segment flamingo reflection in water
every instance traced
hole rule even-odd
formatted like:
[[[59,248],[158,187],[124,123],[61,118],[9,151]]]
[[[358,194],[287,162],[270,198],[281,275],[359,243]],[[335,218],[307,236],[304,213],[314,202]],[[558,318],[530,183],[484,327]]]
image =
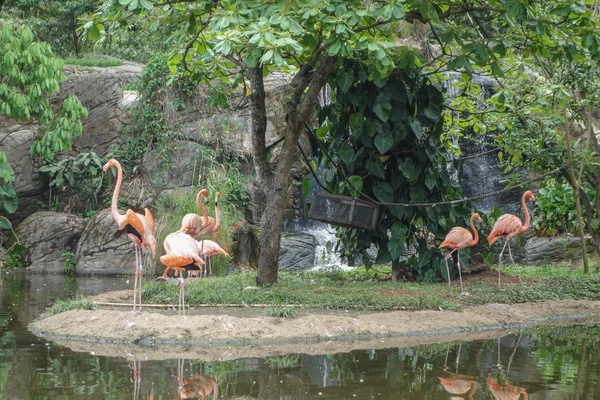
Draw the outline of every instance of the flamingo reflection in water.
[[[525,388],[513,385],[509,381],[504,378],[508,375],[512,361],[521,340],[522,334],[520,334],[513,352],[509,358],[506,375],[504,373],[501,369],[500,372],[502,376],[502,384],[500,384],[499,380],[491,377],[489,373],[486,381],[487,385],[495,399],[500,400],[519,400],[522,395],[524,400],[528,400],[528,394]],[[498,364],[501,368],[500,355],[500,339],[498,339]]]
[[[195,399],[206,400],[208,395],[213,394],[212,399],[215,400],[219,397],[218,383],[215,379],[209,376],[201,374],[195,374],[188,377],[183,377],[184,361],[183,359],[178,359],[178,396],[177,400],[184,399]]]
[[[133,379],[134,387],[133,396],[133,400],[141,400],[140,394],[141,378],[141,361],[135,360],[132,361]],[[150,394],[144,399],[149,400],[154,400],[154,388],[152,388]]]
[[[444,367],[444,376],[438,377],[445,390],[452,395],[451,399],[463,399],[465,394],[469,400],[473,400],[473,395],[477,389],[478,384],[473,376],[458,374],[458,367],[460,359],[461,343],[459,345],[456,361],[456,372],[450,372],[447,365],[449,350],[447,349]]]

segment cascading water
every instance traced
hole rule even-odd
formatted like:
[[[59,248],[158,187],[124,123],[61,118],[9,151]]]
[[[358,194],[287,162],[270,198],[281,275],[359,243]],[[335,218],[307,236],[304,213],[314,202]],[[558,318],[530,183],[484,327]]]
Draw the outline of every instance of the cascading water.
[[[495,147],[493,134],[483,134],[473,138],[453,139],[458,142],[465,160],[461,160],[457,173],[458,182],[463,189],[463,195],[469,198],[504,189],[507,177],[499,167],[498,152],[492,151]],[[504,211],[513,213],[519,210],[520,190],[513,190],[473,201],[474,209],[489,214],[496,205]],[[481,99],[486,99],[492,96],[496,82],[488,77],[473,75],[471,79],[481,87]],[[450,72],[445,74],[450,78],[444,82],[447,98],[451,100],[459,95],[458,87],[453,84],[461,79],[461,73]]]

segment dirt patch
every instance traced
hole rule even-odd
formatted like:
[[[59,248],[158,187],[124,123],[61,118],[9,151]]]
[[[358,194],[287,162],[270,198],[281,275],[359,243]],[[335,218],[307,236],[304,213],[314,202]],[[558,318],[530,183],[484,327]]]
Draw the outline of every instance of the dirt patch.
[[[334,315],[314,314],[288,319],[259,316],[231,316],[228,309],[221,309],[219,314],[204,313],[185,317],[146,310],[141,313],[116,310],[74,310],[37,320],[29,328],[35,333],[77,350],[97,353],[127,351],[121,355],[145,353],[145,357],[158,357],[173,358],[173,351],[181,352],[205,360],[217,360],[254,356],[277,355],[289,353],[326,353],[368,348],[396,347],[471,338],[474,331],[489,338],[491,330],[508,329],[529,325],[554,323],[560,321],[583,319],[587,322],[600,322],[600,301],[578,301],[568,300],[508,305],[504,304],[492,304],[467,308],[461,313],[446,311],[400,311],[351,315],[342,312]],[[169,351],[159,345],[176,345],[178,350],[169,346]],[[105,351],[100,343],[112,343]],[[464,332],[471,332],[471,337],[464,336]],[[151,347],[136,346],[131,344],[143,344]]]

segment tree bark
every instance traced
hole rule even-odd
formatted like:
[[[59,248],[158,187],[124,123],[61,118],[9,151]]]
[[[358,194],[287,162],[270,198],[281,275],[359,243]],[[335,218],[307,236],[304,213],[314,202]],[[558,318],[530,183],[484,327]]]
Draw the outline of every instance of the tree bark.
[[[584,273],[589,273],[589,268],[587,252],[583,227],[583,223],[581,210],[580,191],[580,182],[575,175],[573,163],[573,157],[571,145],[570,130],[568,125],[569,123],[566,109],[564,112],[565,124],[565,135],[567,148],[568,160],[569,162],[568,169],[571,180],[575,183],[574,190],[578,229],[582,247],[584,267]]]
[[[301,135],[304,123],[312,116],[320,92],[331,74],[336,58],[327,56],[322,58],[317,68],[308,80],[307,73],[311,68],[301,68],[299,74],[303,74],[287,106],[285,139],[282,144],[276,169],[274,174],[265,173],[264,182],[269,182],[266,186],[266,206],[261,219],[259,270],[256,283],[260,286],[277,283],[279,255],[283,219],[287,197],[287,190],[291,182],[291,169],[296,153],[296,145]],[[257,146],[262,146],[262,155],[258,156],[255,152],[255,158],[260,158],[260,162],[268,165],[264,148],[264,133],[262,143],[259,137],[254,137],[259,132],[253,131],[253,144],[256,152]],[[258,170],[268,168],[264,166],[257,166]],[[252,104],[253,110],[253,124],[254,122],[254,104]],[[265,113],[265,131],[266,129],[266,111]],[[263,112],[262,108],[256,111]]]
[[[395,259],[396,260],[392,260],[392,273],[391,277],[393,282],[399,281],[402,274],[401,272],[402,272],[401,266],[399,260]]]

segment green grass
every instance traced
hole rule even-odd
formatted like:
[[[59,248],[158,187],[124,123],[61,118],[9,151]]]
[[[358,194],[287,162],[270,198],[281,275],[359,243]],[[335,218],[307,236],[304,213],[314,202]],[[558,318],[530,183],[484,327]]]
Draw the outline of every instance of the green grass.
[[[81,57],[68,57],[63,59],[64,64],[93,67],[113,67],[122,65],[123,61],[118,59],[102,56],[104,57],[90,56],[85,56]]]
[[[402,309],[439,309],[457,310],[461,308],[454,301],[448,301],[437,295],[438,290],[442,285],[364,281],[333,280],[322,273],[279,273],[279,283],[267,288],[255,289],[256,273],[241,273],[210,280],[205,280],[186,284],[186,302],[191,305],[198,304],[261,304],[277,307],[304,306],[317,308],[334,309],[381,310]],[[178,294],[178,285],[161,282],[150,282],[144,289],[144,301],[162,304],[170,304],[176,301]],[[410,290],[411,296],[401,296],[397,291]]]
[[[66,300],[62,300],[58,299],[51,307],[46,310],[46,314],[53,315],[75,309],[84,309],[91,310],[95,308],[91,300],[82,296],[83,295],[78,295],[72,299]]]
[[[311,273],[280,273],[278,283],[269,287],[259,289],[255,288],[256,273],[243,273],[186,284],[186,302],[192,306],[196,304],[259,304],[271,307],[268,312],[281,313],[283,309],[300,306],[325,309],[369,310],[374,311],[402,309],[417,310],[426,309],[461,310],[464,306],[497,303],[505,304],[569,299],[584,300],[600,300],[600,273],[583,274],[578,270],[573,270],[563,265],[538,267],[503,267],[503,272],[515,276],[518,269],[523,277],[536,279],[523,284],[502,285],[500,291],[495,283],[479,282],[474,277],[465,282],[465,291],[469,292],[470,296],[461,295],[456,281],[450,289],[445,283],[427,283],[376,281],[387,272],[385,268],[378,272],[359,269],[350,272],[330,271]],[[144,302],[170,304],[176,301],[178,294],[177,285],[160,282],[152,282],[144,286]]]
[[[270,307],[265,311],[265,315],[271,317],[291,318],[295,316],[296,312],[294,307]]]

